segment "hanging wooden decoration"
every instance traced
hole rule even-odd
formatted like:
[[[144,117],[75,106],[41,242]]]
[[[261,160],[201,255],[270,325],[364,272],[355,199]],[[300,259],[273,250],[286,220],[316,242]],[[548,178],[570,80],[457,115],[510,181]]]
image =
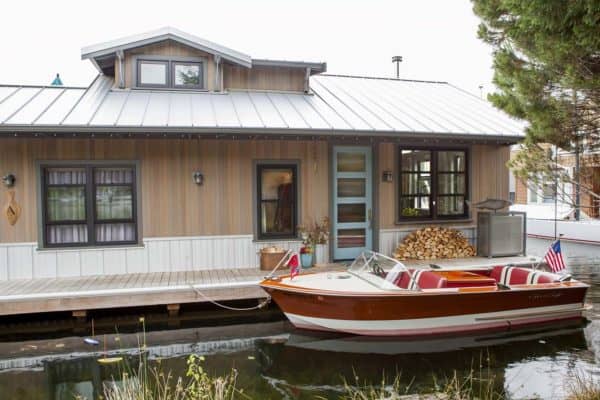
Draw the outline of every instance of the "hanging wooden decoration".
[[[8,201],[4,208],[4,213],[10,225],[13,226],[15,225],[19,218],[22,210],[20,205],[16,202],[15,197],[15,190],[11,190],[7,192],[8,197]]]

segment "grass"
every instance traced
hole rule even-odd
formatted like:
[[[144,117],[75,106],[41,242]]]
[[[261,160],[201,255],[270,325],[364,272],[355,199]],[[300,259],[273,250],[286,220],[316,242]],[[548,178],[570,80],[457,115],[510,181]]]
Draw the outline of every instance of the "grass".
[[[589,373],[581,371],[577,371],[570,381],[570,382],[567,388],[568,395],[567,400],[600,400],[600,380]]]
[[[203,356],[191,355],[187,360],[188,369],[185,377],[176,377],[162,371],[160,365],[150,368],[145,361],[140,362],[138,371],[132,372],[123,372],[119,381],[114,380],[104,387],[103,400],[246,400],[251,398],[236,386],[237,371],[233,368],[228,375],[213,377],[209,376],[202,367]],[[498,400],[507,398],[506,394],[496,390],[497,378],[489,370],[481,370],[477,372],[473,370],[463,378],[455,371],[452,376],[434,380],[434,392],[410,395],[412,383],[402,384],[400,374],[397,374],[392,383],[386,383],[384,379],[377,385],[361,384],[357,375],[353,384],[344,383],[345,392],[339,396],[339,400],[386,400],[403,399],[456,400],[476,399],[481,400]],[[590,374],[576,373],[568,389],[568,400],[600,400],[600,383]]]
[[[188,368],[185,377],[173,377],[170,372],[164,373],[160,366],[150,367],[142,355],[136,372],[122,371],[119,381],[114,380],[104,387],[103,399],[109,400],[227,400],[246,398],[241,391],[236,388],[237,371],[233,368],[228,375],[217,377],[210,377],[201,366],[202,356],[190,355],[187,364]]]

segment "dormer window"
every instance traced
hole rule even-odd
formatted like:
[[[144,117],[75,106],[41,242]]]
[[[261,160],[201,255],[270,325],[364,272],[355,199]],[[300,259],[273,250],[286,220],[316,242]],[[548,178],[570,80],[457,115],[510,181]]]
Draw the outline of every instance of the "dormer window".
[[[138,87],[168,87],[168,61],[161,61],[139,60],[138,63]]]
[[[172,69],[173,75],[172,79],[174,88],[194,88],[198,89],[203,87],[202,76],[202,63],[194,63],[172,62]]]
[[[199,90],[204,89],[205,75],[205,61],[200,58],[165,59],[164,57],[155,56],[157,57],[139,58],[136,61],[136,66],[135,71],[137,76],[136,81],[136,86],[140,88],[162,88],[185,89],[194,89]]]

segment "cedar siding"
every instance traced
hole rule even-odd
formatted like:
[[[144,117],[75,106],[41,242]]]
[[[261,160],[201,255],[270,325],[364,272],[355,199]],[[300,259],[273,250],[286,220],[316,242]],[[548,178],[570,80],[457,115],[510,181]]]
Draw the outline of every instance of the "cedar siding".
[[[99,160],[139,161],[141,182],[138,194],[141,198],[142,238],[186,236],[206,236],[252,234],[255,216],[253,182],[253,160],[291,160],[300,162],[300,222],[328,215],[329,200],[328,169],[328,144],[323,141],[287,141],[275,140],[255,141],[172,139],[0,139],[0,171],[10,171],[18,178],[15,186],[16,198],[23,211],[17,224],[11,227],[5,218],[0,218],[0,243],[36,242],[38,238],[38,224],[37,205],[40,189],[36,181],[36,161]],[[191,178],[194,171],[203,172],[204,184],[198,187]],[[0,192],[4,202],[8,189],[2,186]]]

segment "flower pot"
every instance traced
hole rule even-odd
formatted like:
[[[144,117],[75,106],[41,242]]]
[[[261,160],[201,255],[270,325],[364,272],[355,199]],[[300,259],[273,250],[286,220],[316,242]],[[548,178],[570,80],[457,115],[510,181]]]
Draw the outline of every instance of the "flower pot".
[[[303,253],[305,254],[300,254],[301,264],[302,268],[311,268],[313,265],[313,254],[311,253]]]

